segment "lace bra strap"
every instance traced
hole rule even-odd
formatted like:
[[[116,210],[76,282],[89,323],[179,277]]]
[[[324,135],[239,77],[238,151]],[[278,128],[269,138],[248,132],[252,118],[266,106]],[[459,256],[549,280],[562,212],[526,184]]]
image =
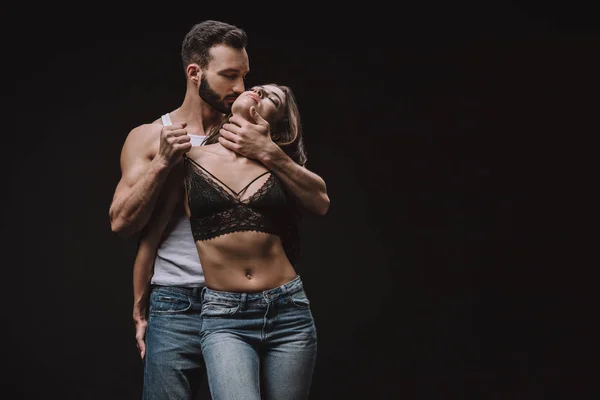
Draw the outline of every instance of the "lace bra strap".
[[[219,182],[223,185],[233,193],[235,194],[236,192],[214,175],[209,171],[203,167],[198,163],[192,159],[184,155],[187,159],[200,168],[208,174],[213,178]]]
[[[263,176],[270,172],[268,169],[267,171],[266,171],[258,176],[249,183],[237,193],[236,194],[238,197],[253,183],[258,179]]]

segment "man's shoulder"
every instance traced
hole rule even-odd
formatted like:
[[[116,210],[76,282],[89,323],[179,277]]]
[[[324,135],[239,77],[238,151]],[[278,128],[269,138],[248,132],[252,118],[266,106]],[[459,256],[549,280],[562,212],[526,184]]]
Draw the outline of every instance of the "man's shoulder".
[[[133,128],[129,133],[127,137],[127,141],[141,144],[144,143],[150,143],[159,139],[159,135],[162,128],[161,120],[158,120],[153,122],[140,125]]]
[[[160,132],[163,126],[159,120],[153,122],[140,125],[133,128],[129,133],[125,141],[123,148],[123,154],[139,154],[141,152],[149,157],[156,153],[159,144]]]
[[[143,137],[155,134],[160,132],[163,126],[159,118],[159,120],[148,123],[142,124],[135,127],[131,130],[128,136]]]

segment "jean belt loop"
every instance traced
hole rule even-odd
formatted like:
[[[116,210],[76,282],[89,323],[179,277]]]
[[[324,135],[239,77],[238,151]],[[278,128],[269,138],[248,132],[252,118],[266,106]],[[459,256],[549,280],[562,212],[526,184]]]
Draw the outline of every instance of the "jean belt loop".
[[[247,293],[242,293],[240,299],[240,308],[242,311],[246,309],[247,307]]]

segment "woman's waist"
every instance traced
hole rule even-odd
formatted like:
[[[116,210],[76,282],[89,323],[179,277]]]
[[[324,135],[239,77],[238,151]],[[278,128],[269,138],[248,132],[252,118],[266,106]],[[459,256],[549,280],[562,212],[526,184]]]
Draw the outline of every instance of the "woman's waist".
[[[224,301],[235,302],[245,300],[250,302],[255,301],[263,301],[275,300],[283,295],[293,295],[300,292],[304,292],[303,284],[299,275],[295,275],[274,286],[260,290],[253,291],[237,290],[216,289],[208,287],[204,288],[202,293],[203,301],[217,301],[221,303]]]
[[[205,288],[210,291],[222,293],[236,293],[257,294],[272,290],[288,283],[298,277],[296,271],[291,267],[289,271],[285,271],[279,274],[255,274],[250,277],[243,274],[225,274],[217,272],[206,279]]]
[[[261,263],[285,255],[285,252],[280,237],[276,235],[269,233],[253,231],[236,231],[217,236],[206,240],[197,240],[196,245],[201,259],[207,262],[212,261],[217,263],[234,264],[239,261],[255,260],[256,262]]]
[[[296,271],[289,261],[285,256],[279,256],[266,259],[251,259],[230,261],[223,259],[218,260],[214,259],[210,260],[201,257],[203,270],[205,278],[205,285],[209,288],[216,290],[236,292],[245,292],[249,293],[267,290],[281,285],[291,280],[296,277]]]

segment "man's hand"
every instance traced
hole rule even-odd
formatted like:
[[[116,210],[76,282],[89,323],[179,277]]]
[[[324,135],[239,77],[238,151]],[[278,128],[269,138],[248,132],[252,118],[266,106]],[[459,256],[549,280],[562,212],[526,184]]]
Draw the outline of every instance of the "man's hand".
[[[224,124],[220,131],[219,142],[225,147],[245,157],[260,161],[266,156],[273,145],[275,145],[270,136],[270,124],[257,113],[255,107],[250,107],[250,114],[254,121],[248,121],[242,117],[234,116],[230,118],[229,123]]]
[[[318,215],[325,215],[328,211],[330,203],[324,179],[294,161],[271,139],[269,123],[259,116],[254,107],[250,107],[250,114],[254,122],[233,116],[228,124],[224,124],[220,132],[219,142],[225,147],[245,157],[257,160],[263,164],[277,176],[287,188],[299,201],[304,208]]]
[[[146,330],[148,323],[147,319],[144,317],[138,316],[134,314],[135,334],[137,345],[138,350],[140,354],[141,359],[143,360],[146,352],[145,339]]]
[[[184,122],[180,124],[175,124],[167,126],[163,126],[161,130],[160,137],[159,150],[157,156],[163,160],[167,166],[171,166],[177,163],[181,159],[182,155],[190,150],[192,146],[190,136],[187,135],[187,130],[185,129],[188,124]]]

